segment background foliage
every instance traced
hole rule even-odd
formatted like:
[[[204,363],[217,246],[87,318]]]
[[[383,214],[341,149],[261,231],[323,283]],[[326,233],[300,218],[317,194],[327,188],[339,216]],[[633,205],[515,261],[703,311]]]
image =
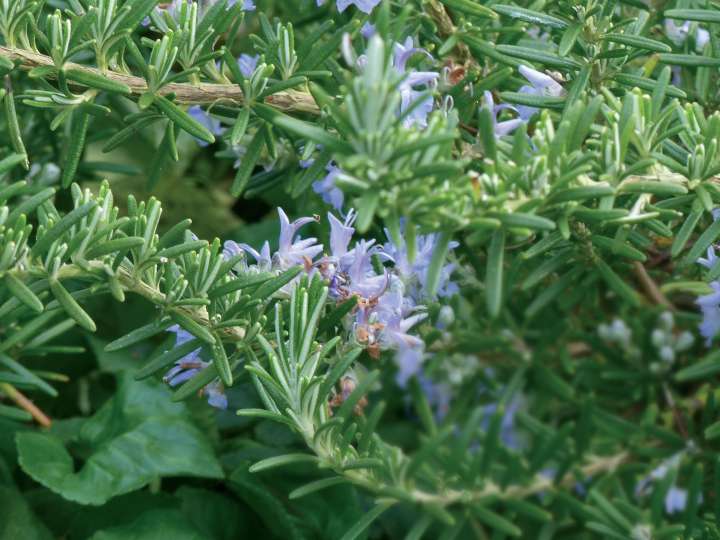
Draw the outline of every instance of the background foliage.
[[[718,5],[713,2],[576,1],[499,3],[462,0],[309,1],[0,0],[0,73],[3,77],[0,166],[0,538],[229,539],[259,535],[283,538],[718,538],[720,473],[716,379],[720,362],[713,340],[720,329],[720,263],[717,258],[720,151]]]

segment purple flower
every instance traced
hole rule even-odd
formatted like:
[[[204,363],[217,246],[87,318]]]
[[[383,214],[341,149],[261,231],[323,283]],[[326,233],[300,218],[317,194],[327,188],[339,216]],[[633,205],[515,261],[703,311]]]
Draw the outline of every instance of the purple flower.
[[[509,403],[504,411],[500,426],[500,432],[499,437],[505,446],[516,451],[522,447],[522,440],[521,436],[515,427],[515,417],[518,411],[526,406],[526,400],[521,394],[517,394]],[[486,433],[489,427],[491,419],[497,410],[498,403],[491,403],[484,406],[483,412],[482,428]]]
[[[421,72],[413,70],[408,72],[406,68],[407,61],[415,54],[423,54],[432,60],[432,57],[425,49],[414,47],[413,38],[409,37],[402,43],[396,43],[394,49],[393,66],[398,73],[405,76],[398,88],[401,98],[400,112],[403,113],[413,105],[415,105],[412,111],[404,118],[403,123],[406,127],[416,126],[421,127],[427,127],[427,118],[435,105],[432,96],[422,97],[427,91],[419,91],[415,88],[423,85],[425,90],[434,86],[440,74],[436,72]],[[422,99],[422,103],[416,104],[418,99]]]
[[[261,271],[270,271],[272,262],[269,243],[265,240],[260,252],[259,252],[252,247],[245,243],[236,243],[235,241],[229,240],[224,243],[223,255],[225,259],[229,259],[234,256],[242,252],[249,254],[256,260],[256,268]],[[248,266],[246,262],[244,262],[244,269],[247,270]]]
[[[512,132],[523,124],[524,120],[520,118],[516,118],[500,122],[497,122],[497,117],[500,111],[504,109],[512,110],[517,112],[517,109],[511,105],[503,104],[495,106],[492,94],[488,91],[484,91],[485,106],[490,110],[493,123],[493,130],[496,138],[497,138],[507,135]]]
[[[686,506],[688,494],[687,490],[678,487],[673,484],[667,492],[664,500],[666,512],[672,514],[684,510]]]
[[[220,123],[220,121],[214,118],[199,106],[195,105],[188,109],[188,114],[194,119],[210,131],[214,135],[218,136],[222,134],[224,130]],[[199,146],[204,147],[208,146],[208,143],[197,138],[195,139]]]
[[[227,395],[225,393],[224,388],[219,379],[216,379],[203,388],[202,393],[207,396],[208,404],[219,409],[227,409],[228,405]]]
[[[696,301],[703,315],[703,319],[699,326],[700,333],[705,339],[706,346],[710,346],[714,337],[720,332],[720,282],[715,281],[708,283],[714,292],[699,297]]]
[[[253,11],[257,8],[252,0],[243,0],[243,5],[242,9],[245,11]],[[209,7],[216,3],[219,0],[203,0],[205,7]],[[237,0],[228,0],[227,7],[229,8],[234,6],[237,4]]]
[[[323,246],[317,243],[317,238],[300,239],[295,237],[298,230],[306,224],[317,221],[316,217],[306,217],[297,219],[291,223],[283,210],[278,208],[281,229],[280,233],[278,250],[273,256],[273,264],[282,270],[298,265],[304,265],[311,260],[323,250]]]
[[[351,209],[343,222],[336,218],[332,213],[328,212],[327,216],[330,224],[330,241],[331,257],[333,261],[337,262],[339,269],[347,272],[354,257],[354,250],[349,250],[349,244],[355,231],[353,224],[356,218],[356,213]]]
[[[382,295],[373,311],[373,319],[382,326],[379,335],[379,341],[381,348],[392,349],[396,350],[395,360],[398,370],[396,381],[400,387],[405,387],[409,379],[420,371],[424,357],[424,342],[419,337],[409,334],[409,330],[426,318],[426,313],[412,313],[406,300],[400,292],[389,290]]]
[[[374,25],[368,21],[366,21],[362,27],[360,31],[361,35],[366,39],[368,39],[373,36],[376,32],[376,29]]]
[[[394,265],[395,270],[403,282],[411,297],[418,303],[429,296],[427,285],[428,273],[433,254],[440,234],[416,235],[416,251],[414,260],[410,261],[406,243],[403,238],[399,246],[393,242],[390,233],[386,230],[388,241],[383,247],[383,252]],[[441,297],[446,297],[457,293],[458,289],[457,285],[450,280],[451,275],[455,267],[451,262],[442,268],[438,289],[436,294]],[[454,241],[449,244],[449,250],[451,251],[460,244]]]
[[[679,46],[683,44],[690,37],[692,28],[690,21],[686,21],[681,25],[678,26],[676,22],[671,19],[665,19],[664,23],[667,37],[676,45]],[[694,35],[696,51],[701,52],[709,40],[709,32],[706,30],[696,26]]]
[[[380,0],[336,0],[336,3],[338,11],[341,12],[345,11],[350,5],[354,5],[361,11],[369,15],[375,6],[376,7],[380,2]],[[320,6],[324,4],[326,0],[317,0],[317,5]]]
[[[326,167],[327,175],[321,180],[316,181],[312,183],[313,191],[321,196],[324,202],[331,205],[336,210],[341,211],[344,200],[344,196],[343,192],[335,183],[337,176],[342,173],[339,168],[331,163]]]
[[[648,475],[641,479],[636,486],[635,491],[635,496],[640,497],[649,493],[651,484],[664,478],[675,471],[679,468],[683,452],[679,452],[666,459]],[[666,494],[664,501],[665,509],[668,514],[672,514],[684,510],[688,501],[688,493],[686,489],[681,488],[676,485],[673,478],[673,482]],[[702,494],[699,494],[699,501],[702,502]]]
[[[709,269],[712,268],[718,259],[717,255],[716,255],[714,246],[710,245],[707,249],[706,253],[708,258],[702,258],[702,257],[697,260],[697,263]]]
[[[439,422],[446,416],[449,411],[452,398],[451,386],[446,383],[437,383],[432,380],[423,373],[418,373],[418,380],[420,387],[425,395],[430,407],[434,409],[436,418]]]
[[[348,283],[346,294],[349,296],[354,294],[367,301],[374,302],[380,297],[387,288],[388,284],[388,278],[386,274],[378,275],[375,272],[372,265],[371,256],[378,251],[374,246],[374,240],[368,241],[364,240],[360,240],[355,246],[352,251],[352,255],[346,259]]]
[[[200,357],[201,348],[198,348],[179,360],[175,362],[174,366],[166,373],[163,379],[169,386],[174,387],[184,383],[192,378],[210,365],[208,362],[203,361]],[[227,408],[227,398],[224,392],[224,388],[220,381],[216,379],[201,389],[201,394],[206,395],[211,406],[223,409]],[[186,343],[195,338],[194,336],[177,325],[169,327],[167,331],[175,333],[176,337],[175,347],[177,347]]]
[[[564,90],[562,86],[551,77],[543,73],[524,65],[520,65],[519,71],[531,84],[530,86],[526,85],[520,88],[520,93],[522,93],[539,96],[543,96],[558,97],[564,95]],[[537,112],[537,108],[518,104],[517,108],[520,118],[527,121]]]
[[[243,76],[247,78],[251,77],[255,70],[257,66],[259,59],[259,55],[251,56],[244,53],[240,55],[237,61],[239,69]]]

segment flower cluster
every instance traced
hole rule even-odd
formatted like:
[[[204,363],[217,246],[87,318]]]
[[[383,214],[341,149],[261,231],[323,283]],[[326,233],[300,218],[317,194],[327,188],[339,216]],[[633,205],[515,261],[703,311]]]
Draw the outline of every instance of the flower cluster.
[[[364,347],[376,359],[383,350],[395,350],[398,369],[397,382],[404,386],[410,377],[419,373],[424,359],[424,344],[421,338],[411,333],[412,329],[426,317],[425,303],[432,299],[427,287],[430,261],[438,240],[437,234],[418,235],[416,241],[416,254],[412,258],[403,239],[399,244],[390,239],[382,246],[374,240],[359,239],[351,246],[355,230],[353,226],[356,215],[351,210],[342,221],[328,212],[330,229],[329,250],[323,254],[323,246],[313,237],[303,239],[296,235],[302,227],[319,219],[314,217],[304,217],[291,222],[283,210],[279,209],[280,233],[277,251],[271,255],[268,241],[258,251],[249,245],[230,241],[225,242],[224,254],[229,257],[244,252],[256,261],[251,265],[241,261],[243,271],[281,271],[296,266],[302,266],[310,274],[317,273],[328,282],[329,297],[338,304],[353,297],[357,298],[357,306],[345,322],[350,340]],[[450,279],[454,267],[451,263],[442,268],[437,296],[448,296],[457,292],[457,286]],[[450,250],[457,245],[451,242]]]

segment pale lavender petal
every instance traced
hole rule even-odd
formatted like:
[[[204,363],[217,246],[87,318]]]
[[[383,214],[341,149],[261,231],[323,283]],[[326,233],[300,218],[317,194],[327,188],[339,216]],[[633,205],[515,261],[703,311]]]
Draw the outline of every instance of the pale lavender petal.
[[[688,494],[687,490],[675,486],[671,486],[666,494],[664,503],[667,514],[671,514],[683,511],[685,509],[687,502]]]
[[[244,53],[240,55],[237,61],[239,69],[243,76],[247,78],[251,77],[255,70],[260,57],[259,55],[251,56]]]
[[[373,36],[376,32],[376,30],[375,26],[368,21],[366,21],[361,29],[361,34],[364,38],[368,39]]]

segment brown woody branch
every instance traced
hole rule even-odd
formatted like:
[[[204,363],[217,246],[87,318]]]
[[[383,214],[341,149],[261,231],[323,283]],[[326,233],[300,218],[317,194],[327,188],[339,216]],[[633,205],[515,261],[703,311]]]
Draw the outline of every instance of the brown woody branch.
[[[175,94],[177,103],[188,104],[205,104],[226,101],[238,103],[242,103],[244,99],[242,90],[238,85],[205,83],[194,84],[186,83],[171,83],[162,87],[158,92],[162,95]],[[288,112],[302,112],[318,114],[319,109],[311,95],[307,93],[293,90],[288,90],[271,95],[266,98],[267,103],[281,110]],[[126,85],[131,89],[132,94],[138,96],[148,91],[148,87],[145,79],[133,75],[111,71],[103,72],[96,68],[73,63],[66,63],[65,68],[79,70],[101,76]],[[54,66],[53,60],[48,56],[29,50],[0,46],[0,55],[20,64],[23,69],[30,69],[43,66]]]

